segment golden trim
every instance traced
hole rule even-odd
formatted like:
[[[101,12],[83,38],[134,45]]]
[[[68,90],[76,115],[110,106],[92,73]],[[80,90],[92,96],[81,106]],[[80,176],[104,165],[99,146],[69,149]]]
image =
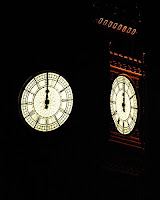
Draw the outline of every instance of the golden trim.
[[[118,70],[122,70],[121,71],[133,74],[137,76],[142,76],[142,74],[135,72],[131,71],[118,67],[115,66],[110,64],[110,67]]]
[[[141,60],[135,59],[137,58],[133,58],[126,56],[125,56],[121,54],[115,53],[117,52],[109,51],[110,54],[116,56],[120,56],[118,57],[124,58],[128,60],[130,60],[141,64],[142,63]]]

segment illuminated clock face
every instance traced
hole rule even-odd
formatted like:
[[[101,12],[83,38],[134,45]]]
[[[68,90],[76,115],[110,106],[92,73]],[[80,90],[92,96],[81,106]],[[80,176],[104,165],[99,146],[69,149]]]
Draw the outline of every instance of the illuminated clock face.
[[[61,126],[68,118],[71,112],[73,104],[73,96],[71,88],[69,84],[63,77],[56,73],[50,72],[43,72],[29,79],[23,88],[20,94],[20,108],[22,115],[24,119],[27,123],[29,125],[36,130],[45,132],[54,130]]]
[[[113,81],[110,97],[110,105],[111,113],[114,123],[116,127],[119,132],[120,133],[125,135],[131,133],[135,126],[137,121],[138,113],[138,104],[136,92],[133,86],[133,85],[128,77],[124,75],[120,75]]]

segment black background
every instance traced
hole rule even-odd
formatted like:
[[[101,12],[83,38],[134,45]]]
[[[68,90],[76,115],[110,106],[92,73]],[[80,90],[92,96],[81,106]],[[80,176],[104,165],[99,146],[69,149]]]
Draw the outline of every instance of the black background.
[[[109,72],[108,62],[106,55],[109,41],[92,22],[93,13],[90,6],[92,2],[82,3],[57,2],[52,5],[37,4],[35,5],[29,4],[15,5],[10,14],[6,24],[7,27],[4,41],[7,54],[5,61],[5,73],[8,89],[4,88],[3,102],[6,102],[5,98],[6,94],[8,98],[8,106],[3,108],[8,112],[5,118],[6,124],[4,130],[1,134],[2,150],[2,167],[1,174],[4,194],[7,200],[16,197],[16,199],[26,199],[30,198],[41,199],[59,199],[68,198],[72,199],[93,198],[102,199],[107,197],[107,193],[111,194],[115,197],[122,196],[127,199],[132,190],[134,198],[141,199],[139,193],[135,190],[128,188],[123,191],[119,189],[119,193],[114,194],[115,188],[118,184],[116,179],[108,183],[101,172],[101,156],[106,142],[105,138],[104,119],[104,109],[105,105],[104,98],[104,88],[107,92],[107,81],[104,85],[104,73],[108,78]],[[74,99],[74,104],[72,112],[70,116],[64,125],[55,131],[46,134],[35,131],[25,125],[19,114],[18,101],[18,97],[20,90],[26,79],[35,73],[46,69],[55,71],[63,75],[68,81],[73,91]],[[148,5],[142,6],[144,22],[143,27],[145,31],[144,40],[144,49],[146,52],[147,65],[149,66],[149,77],[148,96],[149,100],[148,109],[150,125],[149,130],[154,132],[151,121],[154,115],[154,109],[153,86],[155,83],[152,78],[156,69],[157,69],[153,63],[154,58],[153,33],[148,27],[148,23],[151,19],[148,15],[148,10],[151,14],[153,8]],[[149,138],[147,154],[147,171],[146,180],[149,180],[151,168],[151,146],[152,136],[150,133]],[[144,187],[148,196],[150,193],[150,184]]]

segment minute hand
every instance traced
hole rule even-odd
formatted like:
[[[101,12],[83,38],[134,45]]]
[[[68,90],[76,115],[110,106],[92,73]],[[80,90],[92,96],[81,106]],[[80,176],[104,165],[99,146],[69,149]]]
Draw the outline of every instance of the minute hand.
[[[122,84],[124,84],[124,88],[123,99],[123,110],[125,113],[125,82]]]
[[[48,87],[48,71],[47,73],[47,78],[46,76],[47,81],[46,88],[46,94],[45,107],[47,110],[49,102],[48,95],[49,92]]]

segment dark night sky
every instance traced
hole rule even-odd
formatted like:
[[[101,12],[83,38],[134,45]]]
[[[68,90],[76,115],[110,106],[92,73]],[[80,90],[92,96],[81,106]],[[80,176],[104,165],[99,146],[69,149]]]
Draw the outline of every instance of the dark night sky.
[[[13,9],[6,29],[5,50],[7,52],[5,74],[8,74],[8,69],[10,69],[11,82],[8,83],[9,87],[14,86],[11,94],[7,92],[9,103],[7,108],[7,112],[12,111],[14,122],[11,126],[7,122],[6,129],[1,133],[2,149],[2,174],[3,190],[7,200],[7,195],[10,200],[13,196],[20,200],[28,198],[32,192],[36,200],[45,197],[48,192],[48,200],[58,195],[60,199],[65,196],[75,199],[82,199],[85,193],[90,200],[92,196],[99,195],[100,188],[99,184],[101,144],[103,136],[97,135],[101,126],[103,127],[103,117],[97,117],[102,115],[103,106],[100,100],[103,95],[101,94],[103,89],[101,77],[104,74],[102,69],[104,56],[104,36],[91,22],[90,16],[94,17],[90,7],[91,1],[87,4],[79,3],[57,2],[52,5],[45,5],[41,4],[33,5],[27,3]],[[73,112],[68,121],[60,130],[55,131],[55,134],[43,135],[38,134],[26,127],[19,116],[18,107],[18,96],[21,88],[27,78],[37,72],[46,69],[52,69],[64,75],[69,82],[72,88],[75,102]],[[156,70],[158,66],[153,64],[154,56],[154,46],[156,38],[148,24],[151,26],[154,17],[147,14],[152,12],[152,7],[144,3],[141,4],[144,35],[143,39],[144,49],[146,53],[146,61],[149,68],[150,77],[149,82],[149,120],[153,119],[155,110],[153,85],[155,85]],[[93,106],[95,115],[91,114],[93,111]],[[152,156],[148,155],[149,159]],[[101,195],[103,200],[103,193]]]

